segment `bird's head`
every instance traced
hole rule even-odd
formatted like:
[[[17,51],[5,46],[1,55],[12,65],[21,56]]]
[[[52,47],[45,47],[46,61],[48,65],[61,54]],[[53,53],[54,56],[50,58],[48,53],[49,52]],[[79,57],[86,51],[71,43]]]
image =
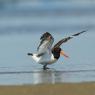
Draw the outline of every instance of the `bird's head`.
[[[59,59],[60,55],[64,56],[64,57],[68,58],[69,56],[66,54],[65,53],[60,47],[55,47],[57,48],[53,48],[52,52],[54,56],[54,58]]]

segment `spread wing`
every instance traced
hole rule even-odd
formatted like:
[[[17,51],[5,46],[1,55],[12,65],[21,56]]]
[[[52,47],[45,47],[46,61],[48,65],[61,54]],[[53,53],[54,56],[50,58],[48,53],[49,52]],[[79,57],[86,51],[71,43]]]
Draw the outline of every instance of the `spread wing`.
[[[54,41],[54,39],[52,35],[48,32],[47,32],[43,34],[40,39],[41,40],[39,45],[37,49],[38,55],[43,55],[45,53],[50,51],[53,43]]]
[[[68,37],[64,38],[57,43],[55,44],[53,48],[55,48],[60,47],[63,43],[67,43],[66,42],[74,37],[79,35],[87,31],[82,31],[80,32],[79,32]]]

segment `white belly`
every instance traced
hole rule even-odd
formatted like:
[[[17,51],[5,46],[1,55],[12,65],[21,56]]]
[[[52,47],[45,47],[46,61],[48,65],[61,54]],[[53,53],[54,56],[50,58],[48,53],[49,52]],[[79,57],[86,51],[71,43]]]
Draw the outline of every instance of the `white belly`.
[[[36,62],[43,65],[47,64],[48,65],[55,63],[57,60],[57,58],[56,60],[52,54],[51,55],[47,55],[47,54],[43,56],[39,57],[35,56],[38,54],[34,54],[32,57]]]

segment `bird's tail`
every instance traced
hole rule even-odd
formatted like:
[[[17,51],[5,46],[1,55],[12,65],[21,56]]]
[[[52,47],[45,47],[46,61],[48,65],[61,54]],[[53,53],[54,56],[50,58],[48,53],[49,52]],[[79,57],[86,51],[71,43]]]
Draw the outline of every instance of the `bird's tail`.
[[[33,56],[33,54],[31,53],[27,53],[28,56]]]

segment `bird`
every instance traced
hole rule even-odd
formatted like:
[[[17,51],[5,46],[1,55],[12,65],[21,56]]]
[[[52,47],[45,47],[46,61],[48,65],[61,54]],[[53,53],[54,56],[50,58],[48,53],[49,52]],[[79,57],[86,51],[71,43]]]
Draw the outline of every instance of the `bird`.
[[[63,49],[62,51],[61,45],[64,43],[69,42],[67,41],[75,37],[76,36],[78,36],[83,33],[87,31],[85,30],[86,31],[82,31],[74,34],[70,36],[64,38],[60,40],[54,45],[53,46],[54,38],[49,32],[47,32],[43,33],[41,37],[40,38],[40,44],[38,45],[36,53],[27,53],[27,55],[32,57],[32,59],[38,63],[43,65],[43,70],[50,69],[46,66],[49,65],[50,65],[56,62],[60,57],[62,55],[67,58],[68,58],[70,57],[66,54],[65,53]]]

